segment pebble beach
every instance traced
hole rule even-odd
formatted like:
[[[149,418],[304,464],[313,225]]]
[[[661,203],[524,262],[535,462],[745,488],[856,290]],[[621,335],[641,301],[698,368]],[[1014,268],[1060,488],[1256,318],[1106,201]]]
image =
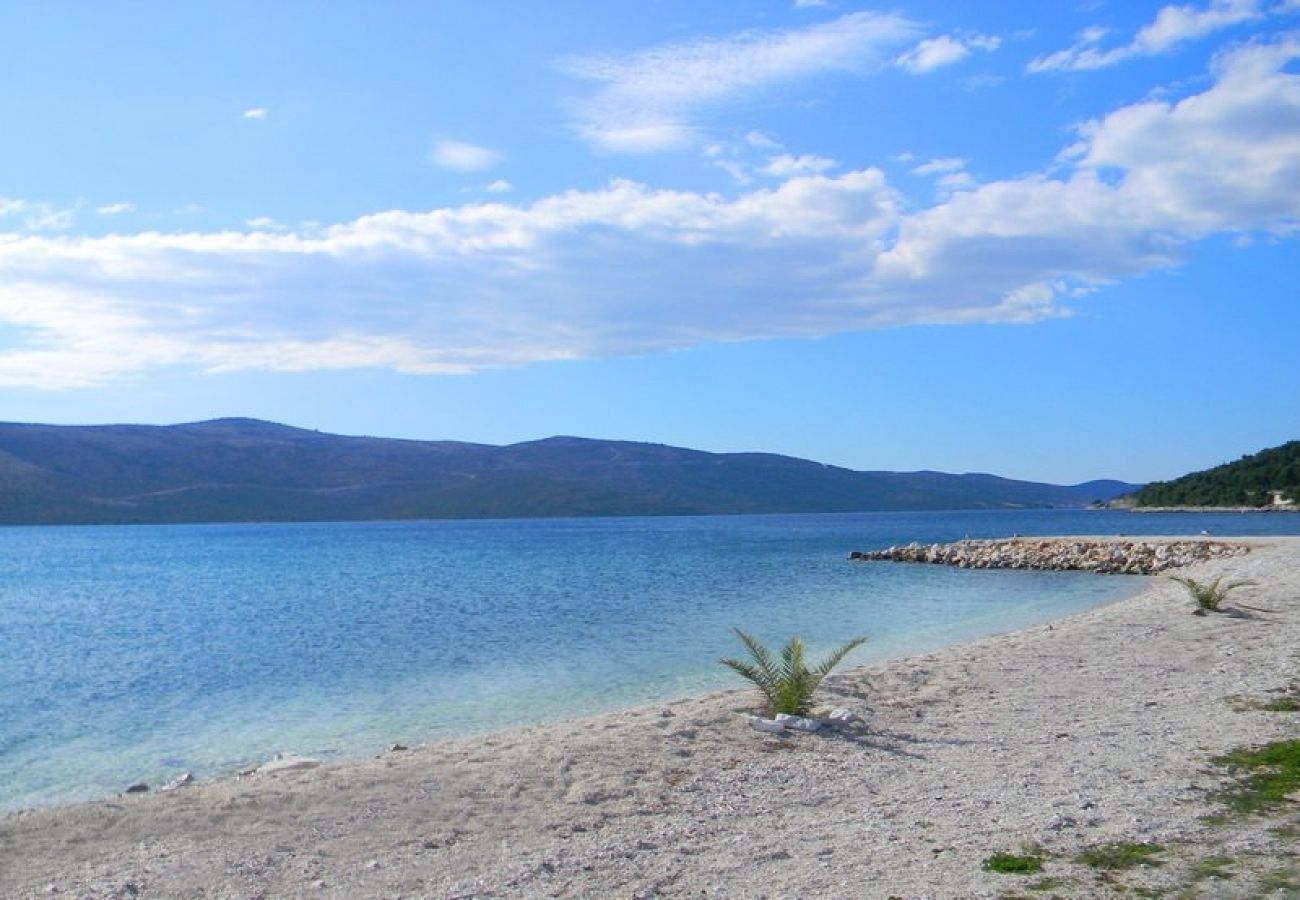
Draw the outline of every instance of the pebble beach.
[[[815,733],[760,734],[749,725],[758,697],[745,689],[464,740],[388,750],[372,760],[270,768],[254,774],[65,807],[18,812],[0,819],[0,895],[7,897],[147,898],[792,897],[945,898],[1031,896],[1105,897],[1154,891],[1209,897],[1296,896],[1299,802],[1255,816],[1224,818],[1216,795],[1234,780],[1213,758],[1235,748],[1300,737],[1300,713],[1262,709],[1300,681],[1300,537],[1232,540],[1250,552],[1217,556],[1175,570],[1198,579],[1248,579],[1256,583],[1231,595],[1227,612],[1196,616],[1184,587],[1163,576],[1129,599],[1031,629],[835,674],[822,686],[821,704],[851,710],[861,721]],[[1121,844],[1149,846],[1153,863],[1112,871],[1080,861],[1087,850]],[[996,853],[1030,854],[1042,862],[1032,875],[986,871],[986,861]],[[1226,860],[1210,877],[1205,860]]]

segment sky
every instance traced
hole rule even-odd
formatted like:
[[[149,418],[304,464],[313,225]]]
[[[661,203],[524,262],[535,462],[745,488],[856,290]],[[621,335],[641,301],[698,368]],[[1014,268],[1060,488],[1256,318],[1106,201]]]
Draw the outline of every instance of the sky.
[[[1174,477],[1300,436],[1300,0],[955,4],[906,0],[886,6],[828,0],[583,2],[53,2],[0,4],[0,421],[170,424],[242,415],[337,433],[504,444],[561,434],[657,442],[714,451],[770,451],[863,470],[977,471],[1067,484],[1105,476],[1137,482]]]

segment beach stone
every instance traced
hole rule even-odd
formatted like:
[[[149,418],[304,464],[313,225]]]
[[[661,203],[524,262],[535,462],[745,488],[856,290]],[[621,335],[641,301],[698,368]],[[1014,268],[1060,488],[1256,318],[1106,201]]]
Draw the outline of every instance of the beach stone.
[[[298,771],[316,768],[322,764],[320,760],[291,754],[278,754],[274,759],[255,769],[258,774],[271,774],[289,771]]]
[[[149,792],[149,786],[145,783],[141,782],[141,783],[132,784],[126,788],[125,793],[130,794]]]
[[[785,728],[812,733],[821,729],[822,725],[820,721],[803,717],[786,714],[777,714],[775,721],[781,724]]]
[[[783,733],[786,729],[785,725],[782,721],[766,719],[758,716],[749,716],[749,724],[754,730],[766,733]]]
[[[173,791],[193,783],[195,779],[192,773],[186,772],[181,775],[161,788],[161,791],[166,792]]]

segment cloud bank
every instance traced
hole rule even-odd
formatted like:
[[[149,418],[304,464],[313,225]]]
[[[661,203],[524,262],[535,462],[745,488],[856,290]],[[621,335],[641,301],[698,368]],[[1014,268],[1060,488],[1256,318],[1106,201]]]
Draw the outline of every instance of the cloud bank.
[[[0,232],[0,385],[75,389],[170,366],[205,371],[382,368],[415,373],[458,373],[551,360],[647,353],[717,341],[816,335],[910,323],[1026,322],[1066,313],[1075,297],[1108,282],[1177,263],[1186,244],[1214,234],[1269,233],[1289,240],[1300,227],[1300,36],[1241,47],[1217,59],[1212,86],[1183,100],[1135,103],[1083,124],[1049,171],[964,187],[917,211],[877,168],[830,172],[820,157],[781,157],[771,182],[729,198],[617,180],[598,190],[565,192],[524,204],[493,202],[419,212],[394,210],[307,232],[263,230],[178,234],[152,232],[98,237]],[[31,203],[0,200],[0,228],[31,213]],[[961,160],[943,158],[916,167],[931,176],[960,174]]]

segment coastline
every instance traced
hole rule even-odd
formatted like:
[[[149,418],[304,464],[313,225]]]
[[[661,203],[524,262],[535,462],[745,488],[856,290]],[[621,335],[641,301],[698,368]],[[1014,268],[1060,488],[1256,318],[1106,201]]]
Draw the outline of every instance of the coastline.
[[[1251,577],[1261,583],[1243,602],[1277,611],[1243,618],[1193,616],[1182,588],[1163,578],[1127,599],[1045,625],[840,673],[827,680],[825,701],[863,714],[864,730],[841,736],[760,736],[744,724],[754,694],[741,689],[569,722],[558,722],[302,771],[210,782],[180,790],[14,814],[0,820],[0,880],[18,896],[191,896],[217,886],[233,895],[369,897],[659,895],[990,896],[1024,887],[1022,881],[980,870],[982,859],[1031,841],[1053,852],[1045,871],[1071,880],[1065,896],[1093,896],[1095,874],[1062,860],[1071,850],[1109,840],[1157,841],[1167,847],[1168,866],[1125,876],[1137,885],[1166,883],[1194,863],[1192,849],[1220,839],[1264,847],[1268,836],[1245,824],[1217,837],[1200,820],[1223,777],[1206,769],[1209,757],[1237,746],[1297,735],[1296,714],[1237,711],[1226,697],[1262,697],[1300,677],[1294,650],[1300,643],[1300,538],[1235,538],[1256,548],[1248,556],[1202,563],[1184,570],[1196,577]]]

